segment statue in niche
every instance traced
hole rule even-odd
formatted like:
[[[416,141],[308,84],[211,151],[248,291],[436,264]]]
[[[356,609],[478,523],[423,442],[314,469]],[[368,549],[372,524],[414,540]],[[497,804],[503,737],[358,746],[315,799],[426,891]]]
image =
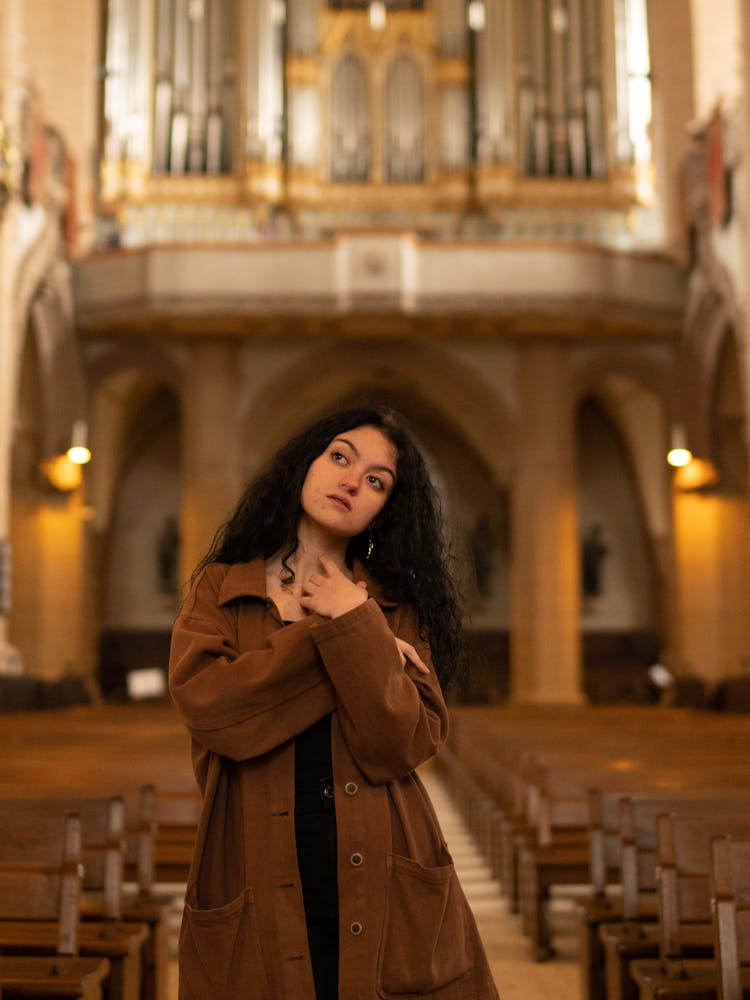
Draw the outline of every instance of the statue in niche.
[[[495,532],[490,517],[485,513],[481,513],[477,517],[469,537],[470,548],[477,589],[481,596],[487,596],[491,593],[494,564]]]
[[[583,596],[588,598],[601,596],[603,589],[603,562],[609,550],[604,543],[602,526],[597,523],[592,525],[584,535],[582,543],[582,586]]]
[[[157,541],[157,556],[159,593],[174,595],[178,590],[177,569],[178,565],[179,539],[177,520],[175,516],[169,515],[165,520]]]

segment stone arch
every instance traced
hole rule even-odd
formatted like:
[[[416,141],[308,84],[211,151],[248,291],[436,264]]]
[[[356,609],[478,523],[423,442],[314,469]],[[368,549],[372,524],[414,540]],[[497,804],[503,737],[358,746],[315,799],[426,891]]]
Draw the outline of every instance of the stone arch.
[[[157,666],[166,661],[170,626],[176,611],[177,594],[162,592],[159,551],[160,537],[166,525],[177,525],[179,491],[181,374],[178,356],[155,347],[150,350],[115,349],[88,360],[91,381],[92,449],[94,456],[87,494],[92,511],[89,535],[97,588],[93,596],[92,633],[99,683],[107,698],[124,696],[125,667]]]
[[[157,379],[171,386],[178,393],[180,389],[184,365],[185,353],[180,347],[172,345],[167,346],[149,339],[130,343],[100,343],[88,350],[85,357],[86,370],[91,390],[95,391],[109,379],[124,371],[141,372],[145,377]]]
[[[484,667],[471,672],[465,698],[485,701],[508,693],[508,636],[510,625],[510,494],[517,439],[515,419],[501,398],[477,375],[439,347],[383,341],[313,348],[264,385],[243,417],[244,436],[252,450],[251,472],[266,461],[281,443],[302,426],[329,409],[366,397],[403,412],[443,480],[449,502],[448,521],[452,530],[465,599],[470,610],[471,631],[477,662]],[[257,427],[264,427],[264,441],[257,440]]]
[[[665,458],[673,407],[672,353],[670,348],[635,352],[626,348],[607,348],[583,352],[575,359],[573,369],[573,390],[574,406],[588,396],[596,399],[623,438],[643,508],[649,534],[654,538],[669,535],[670,513],[670,490]],[[662,477],[654,477],[654,468],[662,469]]]
[[[674,409],[674,390],[671,347],[647,347],[640,350],[607,347],[584,352],[576,359],[573,381],[576,406],[589,399],[596,405],[622,447],[625,470],[631,485],[636,517],[644,544],[650,582],[650,614],[654,635],[643,634],[643,648],[638,647],[635,658],[653,659],[657,653],[656,644],[667,650],[673,642],[672,608],[674,589],[671,480],[666,460],[669,427]],[[632,638],[637,645],[641,640],[637,635]],[[635,690],[622,696],[638,695]]]
[[[733,328],[727,325],[714,352],[712,372],[707,395],[709,399],[707,419],[710,454],[719,472],[719,487],[723,492],[741,495],[748,493],[748,466],[747,403],[743,389],[740,355],[740,347]]]
[[[36,459],[38,463],[52,460],[64,454],[70,445],[74,420],[85,417],[85,385],[79,349],[75,336],[68,298],[67,269],[53,265],[36,284],[29,286],[30,296],[25,304],[24,321],[17,340],[17,351],[14,363],[14,387],[13,398],[16,411],[21,415],[29,409],[28,385],[24,389],[23,382],[29,378],[29,360],[33,357],[36,434]]]
[[[516,457],[516,424],[509,408],[487,384],[441,348],[412,342],[371,341],[348,345],[327,346],[313,349],[269,382],[258,393],[242,419],[245,439],[251,442],[249,471],[254,471],[295,429],[327,409],[358,396],[386,397],[410,418],[428,415],[434,425],[450,431],[471,447],[498,488],[508,488]],[[267,429],[264,441],[254,440],[253,430],[260,426]],[[293,405],[285,407],[279,403],[288,399]],[[275,413],[273,423],[268,420],[269,413]],[[498,443],[502,444],[504,451],[499,453]]]
[[[746,402],[750,401],[750,387],[748,380],[747,348],[736,334],[736,330],[741,328],[742,318],[733,296],[731,286],[722,269],[717,269],[713,274],[700,273],[692,275],[686,310],[685,330],[678,357],[678,383],[680,414],[688,432],[688,441],[696,456],[707,457],[712,454],[712,412],[714,389],[717,370],[728,336],[732,336],[739,366],[739,389]]]

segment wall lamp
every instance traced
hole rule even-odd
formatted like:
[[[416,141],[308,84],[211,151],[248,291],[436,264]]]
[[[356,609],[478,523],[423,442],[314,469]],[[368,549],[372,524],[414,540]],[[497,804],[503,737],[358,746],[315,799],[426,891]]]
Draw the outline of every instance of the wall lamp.
[[[375,31],[380,31],[384,30],[386,23],[387,15],[385,3],[381,0],[371,0],[368,6],[368,20],[370,28]]]
[[[74,421],[70,446],[65,453],[61,453],[50,457],[41,463],[40,469],[47,483],[60,493],[70,493],[79,487],[82,482],[82,466],[88,463],[91,459],[92,455],[87,443],[88,429],[86,421],[81,419]]]
[[[71,440],[71,444],[66,453],[68,459],[73,463],[77,465],[82,465],[86,464],[90,461],[92,456],[88,444],[88,429],[86,421],[78,419],[74,422]]]
[[[670,446],[667,456],[667,461],[669,465],[675,468],[681,468],[689,465],[693,458],[693,454],[688,447],[684,427],[679,424],[675,424],[672,428]]]
[[[484,0],[469,0],[467,7],[467,21],[469,28],[473,31],[478,32],[484,30],[486,23],[486,9]]]

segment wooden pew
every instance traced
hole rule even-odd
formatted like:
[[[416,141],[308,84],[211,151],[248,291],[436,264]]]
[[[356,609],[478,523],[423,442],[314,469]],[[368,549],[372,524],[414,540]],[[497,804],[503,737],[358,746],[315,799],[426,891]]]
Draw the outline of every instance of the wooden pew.
[[[82,1000],[99,1000],[110,971],[109,962],[104,958],[78,958],[78,940],[82,877],[81,818],[73,813],[51,814],[41,805],[24,801],[14,804],[8,801],[0,813],[0,928],[17,919],[44,923],[52,929],[52,957],[36,955],[20,957],[3,955],[0,961],[0,990],[6,999],[21,997],[78,997]]]
[[[160,795],[195,796],[197,792],[191,761],[190,740],[183,724],[172,705],[139,703],[134,705],[99,705],[66,709],[44,715],[42,726],[39,714],[29,713],[0,717],[0,739],[6,750],[1,781],[6,788],[44,785],[79,791],[86,788],[96,794],[122,794],[131,815],[130,803],[144,786],[153,785]],[[159,840],[154,839],[153,877],[158,880],[165,874],[165,881],[184,881],[185,865],[175,865],[171,839],[165,842],[167,858],[162,871]],[[134,857],[128,857],[129,873],[133,871]]]
[[[716,996],[718,985],[716,967],[712,957],[702,961],[690,960],[693,954],[713,954],[713,933],[711,919],[711,842],[713,838],[726,835],[739,839],[750,839],[750,810],[722,813],[717,812],[696,816],[669,814],[660,815],[657,820],[658,891],[659,905],[659,960],[637,960],[631,963],[631,975],[637,984],[641,1000],[684,996],[688,993]]]
[[[750,840],[737,840],[727,835],[712,839],[711,849],[712,857],[712,921],[719,988],[718,993],[719,1000],[742,1000],[743,988],[747,990],[750,967]]]
[[[83,877],[80,907],[83,919],[78,926],[78,948],[82,957],[106,957],[111,965],[105,989],[108,1000],[141,1000],[141,951],[148,934],[147,925],[121,921],[122,861],[124,826],[124,805],[120,797],[70,797],[61,793],[53,796],[0,800],[3,814],[22,816],[33,807],[50,817],[61,817],[73,811],[81,818],[82,838]],[[54,924],[7,917],[0,925],[0,953],[20,955],[55,953]]]
[[[559,755],[554,762],[540,766],[535,809],[529,812],[528,826],[516,835],[515,848],[518,858],[517,864],[520,908],[524,918],[524,927],[530,938],[534,958],[544,959],[554,954],[548,908],[552,886],[579,886],[587,884],[591,875],[590,814],[591,807],[590,784],[606,789],[622,785],[622,757],[603,754],[599,759],[591,760],[577,752]],[[677,787],[685,780],[683,766],[655,773],[650,763],[630,758],[629,779],[634,783],[640,779],[643,789]],[[719,782],[712,765],[697,782]]]
[[[166,1000],[169,939],[168,915],[187,875],[194,833],[184,820],[178,840],[170,822],[162,836],[157,828],[157,812],[167,821],[173,809],[157,804],[157,797],[198,798],[192,767],[189,736],[171,704],[140,704],[132,705],[100,705],[67,709],[45,715],[41,726],[39,714],[29,713],[0,717],[0,738],[6,748],[0,794],[9,795],[43,784],[46,790],[67,790],[70,794],[121,795],[126,805],[126,877],[131,884],[122,900],[122,919],[148,925],[152,930],[142,949],[144,1000]],[[163,892],[159,881],[170,883]]]
[[[626,981],[618,987],[618,996],[629,991],[628,961],[638,952],[642,957],[655,955],[657,946],[646,925],[655,923],[657,916],[656,878],[656,816],[661,812],[678,811],[682,814],[701,814],[713,809],[733,808],[736,802],[734,782],[707,771],[691,788],[680,788],[685,772],[680,771],[631,772],[618,788],[608,789],[599,787],[590,789],[590,844],[592,896],[579,902],[581,913],[581,958],[584,993],[587,1000],[603,1000],[607,995],[607,975]],[[716,782],[704,788],[698,787],[705,780]],[[603,942],[604,938],[610,946],[609,960]]]
[[[625,775],[639,770],[649,777],[644,787],[652,787],[660,775],[667,774],[672,788],[684,783],[686,754],[713,774],[740,772],[749,777],[750,720],[715,720],[711,716],[685,709],[621,706],[582,709],[571,706],[514,707],[504,708],[462,708],[452,711],[448,770],[462,776],[450,782],[457,792],[458,803],[479,843],[490,856],[494,873],[502,872],[502,883],[512,910],[520,907],[536,958],[553,954],[546,900],[555,886],[586,884],[590,881],[589,832],[582,823],[589,784],[616,785]]]
[[[552,886],[582,885],[588,881],[590,869],[590,855],[586,833],[588,817],[586,786],[591,774],[576,769],[554,772],[547,767],[540,779],[535,808],[529,812],[529,824],[526,829],[517,831],[512,848],[516,856],[518,907],[522,915],[524,929],[530,940],[533,958],[543,960],[554,955],[551,927],[548,909]]]
[[[42,958],[35,956],[0,956],[0,990],[3,1000],[41,1000],[45,998],[68,998],[72,1000],[102,1000],[103,994],[102,988],[106,977],[106,965],[102,962],[70,956],[58,956],[51,958]]]
[[[142,950],[142,1000],[168,1000],[169,934],[169,917],[173,896],[156,890],[157,813],[156,808],[156,789],[152,784],[145,784],[134,793],[126,794],[125,863],[126,876],[133,887],[123,894],[122,913],[123,920],[148,925],[149,935]]]
[[[167,1000],[169,955],[169,916],[173,896],[154,891],[156,826],[155,791],[153,785],[143,785],[139,789],[111,798],[110,831],[101,835],[110,840],[108,867],[109,882],[106,890],[101,882],[103,855],[100,850],[96,866],[87,865],[87,883],[92,892],[84,896],[86,916],[101,917],[148,926],[148,934],[141,950],[141,1000]],[[0,782],[0,809],[3,797],[18,797],[43,800],[51,798],[68,801],[90,797],[93,790],[29,785],[19,789],[16,785]],[[98,905],[94,892],[105,893],[106,905]],[[92,884],[97,871],[100,881],[98,889]],[[122,885],[122,867],[130,885]]]
[[[622,892],[622,918],[615,922],[605,922],[598,928],[603,948],[607,1000],[637,1000],[640,991],[629,973],[633,960],[652,960],[658,958],[660,945],[658,879],[657,821],[660,815],[672,813],[681,817],[702,819],[708,815],[733,811],[750,815],[750,802],[737,802],[731,790],[721,788],[702,790],[698,789],[669,796],[649,794],[625,797],[620,801]],[[689,949],[692,956],[708,953],[705,933],[701,942],[693,942]]]

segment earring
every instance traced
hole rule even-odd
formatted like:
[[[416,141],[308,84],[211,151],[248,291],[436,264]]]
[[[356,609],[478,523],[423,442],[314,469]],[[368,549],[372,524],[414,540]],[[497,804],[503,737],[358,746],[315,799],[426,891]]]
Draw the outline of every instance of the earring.
[[[374,549],[374,542],[372,532],[371,530],[369,533],[367,551],[366,555],[366,559],[369,560],[371,556]]]

